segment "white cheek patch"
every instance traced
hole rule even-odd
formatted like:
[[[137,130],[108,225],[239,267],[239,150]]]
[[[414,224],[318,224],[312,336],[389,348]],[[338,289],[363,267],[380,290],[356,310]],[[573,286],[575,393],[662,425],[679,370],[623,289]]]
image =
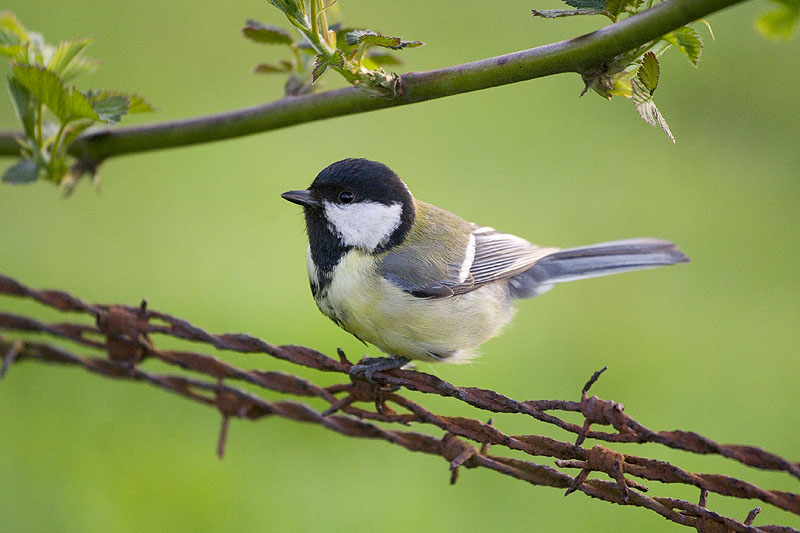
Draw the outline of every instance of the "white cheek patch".
[[[402,203],[394,203],[388,206],[380,203],[367,201],[344,205],[325,201],[324,206],[325,215],[332,229],[341,239],[343,244],[372,251],[383,242],[388,239],[401,223]]]

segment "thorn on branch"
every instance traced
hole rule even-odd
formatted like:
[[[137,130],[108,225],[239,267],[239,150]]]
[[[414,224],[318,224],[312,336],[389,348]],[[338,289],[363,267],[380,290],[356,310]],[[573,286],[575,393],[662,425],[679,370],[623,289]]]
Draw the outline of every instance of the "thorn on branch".
[[[352,367],[352,363],[347,359],[345,352],[339,347],[337,349],[337,354],[341,363],[351,365]]]
[[[450,478],[450,484],[454,485],[458,479],[459,471],[461,465],[471,467],[467,463],[470,459],[479,453],[475,447],[461,440],[453,433],[447,432],[441,440],[442,451],[441,452],[443,457],[450,462],[451,477]]]
[[[761,511],[761,507],[759,506],[751,510],[748,514],[744,522],[744,524],[748,526],[752,525],[753,522],[756,517]]]
[[[584,386],[582,390],[582,397],[586,397],[589,390],[599,378],[601,374],[605,372],[608,368],[607,364],[601,369],[593,373],[591,377]]]
[[[709,516],[697,516],[690,512],[687,508],[682,514],[688,516],[696,516],[695,523],[693,525],[696,530],[701,533],[728,533],[735,530],[725,523],[726,521],[738,524],[735,520],[727,519],[713,513]],[[754,520],[761,510],[761,507],[756,507],[749,512],[745,520],[742,524],[745,526],[751,526]],[[701,508],[706,509],[708,493],[707,489],[702,489],[699,504]],[[797,531],[790,528],[787,531]],[[767,526],[769,531],[773,530]],[[779,529],[784,531],[784,528]]]
[[[330,407],[321,413],[321,417],[327,417],[348,406],[357,401],[356,396],[352,394],[348,394],[348,395],[336,401],[330,405]]]
[[[218,441],[217,448],[217,455],[219,459],[223,459],[225,452],[225,446],[228,432],[230,417],[226,416],[223,416],[222,419]]]
[[[491,444],[488,442],[483,442],[481,445],[479,453],[483,456],[487,456],[489,448]],[[486,424],[489,426],[493,426],[493,419],[489,418]]]
[[[21,351],[23,346],[23,341],[20,339],[16,339],[4,355],[0,369],[0,378],[4,377],[7,371],[10,366],[15,360]]]
[[[567,496],[572,493],[576,491],[584,482],[588,477],[590,470],[586,469],[582,469],[579,473],[574,479],[572,484],[570,486],[565,492],[564,496]],[[556,461],[557,466],[569,466],[565,461],[562,465],[560,461]]]
[[[601,375],[608,367],[606,366],[594,373],[584,386],[581,393],[581,412],[584,416],[585,420],[576,440],[576,445],[581,445],[589,432],[593,423],[612,426],[621,433],[626,433],[630,431],[626,424],[628,416],[624,414],[624,405],[610,400],[602,400],[596,396],[588,397],[588,391]]]
[[[224,456],[230,418],[233,416],[240,418],[245,418],[250,407],[250,403],[236,394],[228,390],[223,389],[223,380],[219,379],[217,384],[218,388],[215,400],[215,404],[222,415],[222,420],[217,448],[217,455],[221,460]]]

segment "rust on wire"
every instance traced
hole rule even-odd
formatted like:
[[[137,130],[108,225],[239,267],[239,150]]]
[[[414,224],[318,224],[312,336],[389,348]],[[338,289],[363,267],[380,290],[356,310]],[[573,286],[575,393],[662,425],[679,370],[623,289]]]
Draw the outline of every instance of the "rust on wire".
[[[140,363],[152,346],[148,336],[149,328],[146,306],[144,299],[136,311],[120,306],[112,306],[99,311],[96,316],[97,326],[106,338],[106,347],[110,359],[130,366]]]
[[[518,401],[491,390],[455,386],[427,373],[399,369],[373,374],[373,383],[349,377],[350,362],[340,349],[336,359],[302,346],[276,346],[245,334],[214,335],[170,315],[150,310],[143,301],[139,307],[92,305],[62,291],[36,291],[6,276],[0,276],[0,294],[30,299],[64,312],[83,313],[95,318],[95,325],[44,322],[25,316],[0,311],[0,330],[11,333],[43,333],[97,355],[80,355],[61,345],[0,336],[1,376],[12,366],[27,359],[76,366],[105,377],[146,382],[171,393],[217,408],[222,418],[216,453],[223,457],[231,418],[255,420],[273,416],[319,425],[346,436],[384,440],[410,450],[440,456],[449,463],[451,483],[455,483],[462,468],[485,468],[535,485],[554,487],[614,503],[646,508],[673,522],[705,532],[716,531],[756,532],[761,531],[800,532],[788,526],[753,525],[760,508],[753,509],[743,522],[707,509],[708,493],[760,501],[800,516],[800,494],[763,488],[743,480],[724,475],[694,473],[666,462],[621,452],[599,444],[589,449],[580,446],[587,438],[609,443],[652,443],[700,454],[715,454],[755,468],[785,472],[800,480],[800,464],[753,446],[723,445],[691,431],[653,431],[626,414],[621,404],[587,395],[605,368],[595,373],[582,389],[580,401],[558,400]],[[482,411],[520,414],[557,427],[577,437],[575,444],[540,435],[509,435],[494,426],[492,421],[436,414],[401,394],[404,389],[453,398]],[[282,372],[240,369],[217,357],[192,351],[161,350],[152,339],[160,334],[201,344],[217,350],[264,354],[315,370],[342,374],[347,381],[324,388],[307,379]],[[647,496],[647,487],[635,479],[696,486],[701,492],[699,505],[679,499]],[[328,407],[320,411],[298,401],[269,401],[257,394],[230,385],[237,382],[247,383],[261,390],[324,401]],[[178,374],[158,374],[144,368],[151,357],[173,366]],[[441,439],[406,429],[413,423],[439,428],[443,433]],[[560,412],[582,413],[585,422],[580,425],[565,421]],[[488,453],[491,446],[522,454],[522,458]],[[556,468],[535,462],[531,458],[554,458]],[[611,426],[613,432],[591,430],[592,425]],[[606,475],[610,480],[590,478],[591,471]],[[575,478],[560,469],[580,468]],[[374,409],[361,408],[357,404],[372,404]]]
[[[604,472],[616,481],[623,503],[628,503],[630,496],[630,486],[647,493],[648,488],[632,480],[626,480],[624,476],[625,455],[601,445],[597,445],[589,450],[585,461],[573,461],[557,460],[556,464],[561,467],[576,468],[582,469],[564,495],[568,495],[578,489],[588,477],[589,473],[593,471]]]

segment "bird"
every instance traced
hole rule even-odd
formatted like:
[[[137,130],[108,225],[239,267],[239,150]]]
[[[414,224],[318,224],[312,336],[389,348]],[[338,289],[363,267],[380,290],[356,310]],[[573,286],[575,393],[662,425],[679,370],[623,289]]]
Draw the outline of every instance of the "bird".
[[[570,248],[538,246],[522,238],[467,221],[450,212],[415,198],[400,177],[383,163],[360,158],[348,158],[329,165],[320,172],[307,189],[286,191],[281,198],[302,206],[309,245],[306,260],[310,288],[318,309],[336,324],[366,344],[373,344],[387,356],[366,358],[351,367],[350,375],[364,377],[373,383],[373,373],[403,367],[412,360],[458,363],[473,359],[480,345],[499,334],[515,313],[515,300],[534,297],[549,291],[558,283],[690,261],[673,242],[654,238],[634,238]]]

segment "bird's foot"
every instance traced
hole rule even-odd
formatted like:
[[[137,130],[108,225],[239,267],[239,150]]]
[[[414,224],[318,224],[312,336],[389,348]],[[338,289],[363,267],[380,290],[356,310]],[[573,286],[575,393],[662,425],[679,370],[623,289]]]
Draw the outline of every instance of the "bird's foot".
[[[375,384],[373,377],[374,373],[401,368],[411,361],[404,357],[392,356],[394,357],[365,357],[357,364],[352,366],[349,373],[352,378],[358,378],[365,379],[370,383]]]

